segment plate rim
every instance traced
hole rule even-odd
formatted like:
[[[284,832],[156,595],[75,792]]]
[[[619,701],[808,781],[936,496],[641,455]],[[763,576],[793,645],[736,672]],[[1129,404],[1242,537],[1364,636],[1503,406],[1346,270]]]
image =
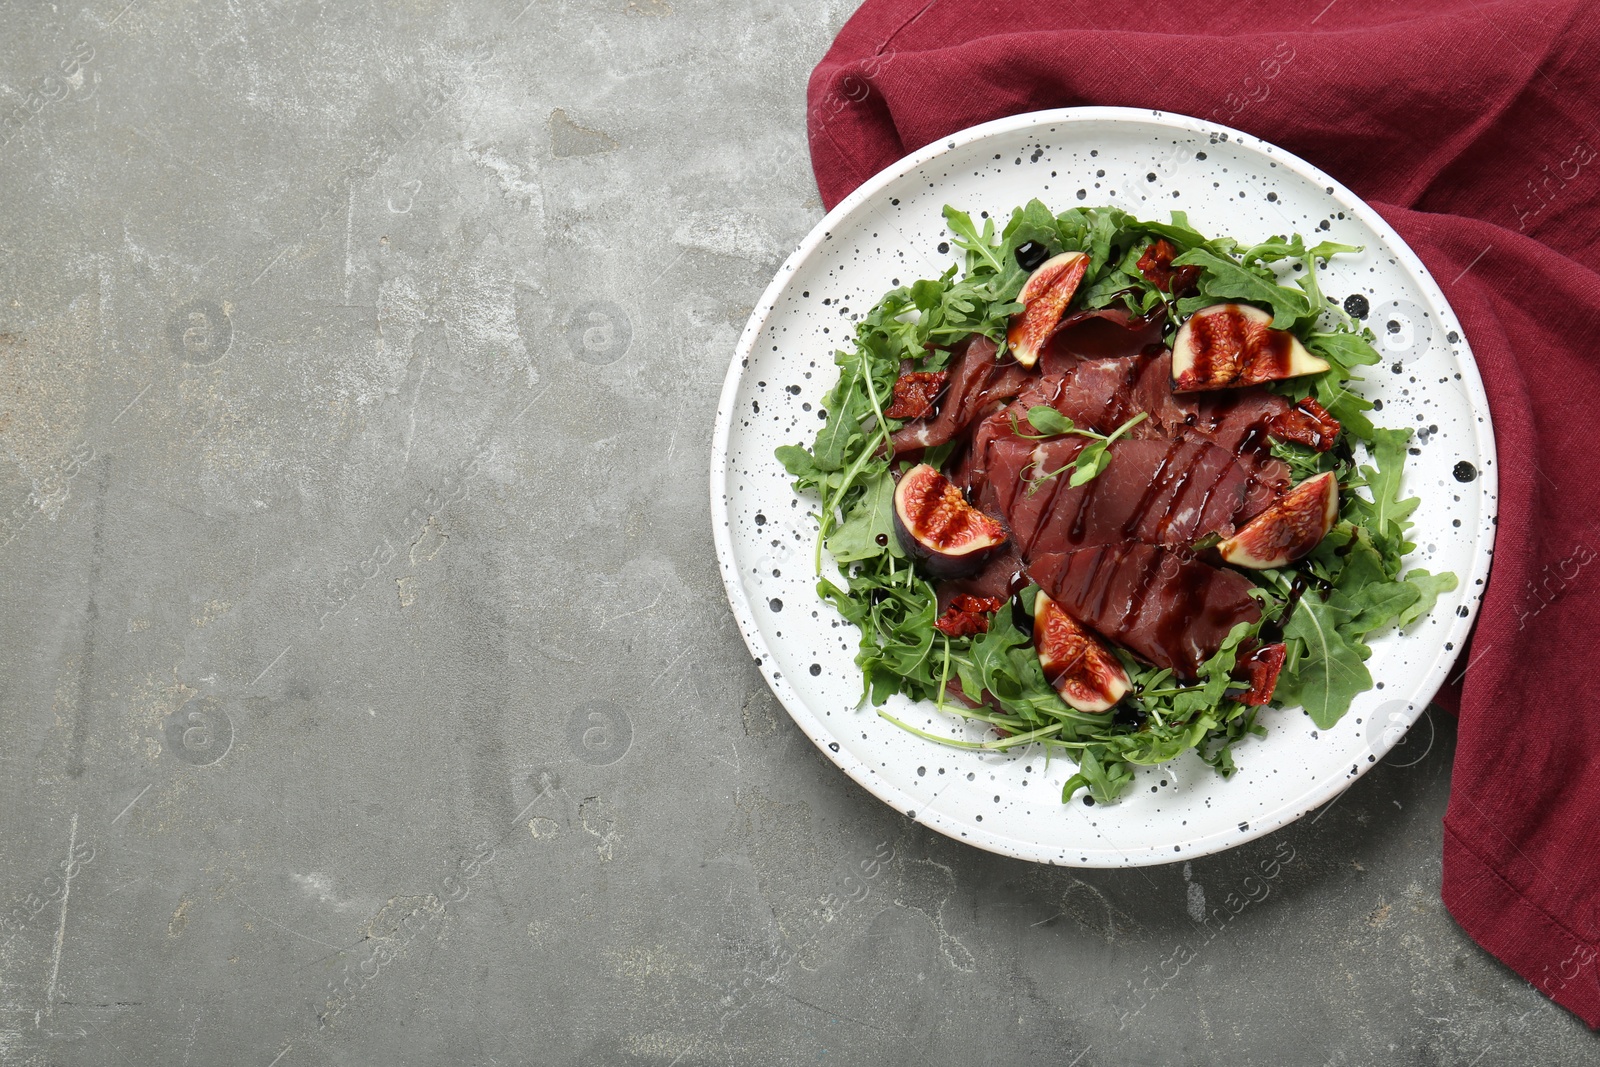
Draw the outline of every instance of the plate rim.
[[[962,843],[1013,858],[1059,866],[1102,868],[1161,865],[1218,853],[1279,830],[1340,795],[1373,768],[1406,734],[1385,731],[1370,748],[1372,759],[1356,766],[1355,773],[1315,779],[1301,794],[1250,820],[1248,831],[1220,831],[1167,843],[1179,846],[1170,854],[1142,844],[1126,851],[1109,844],[1084,847],[1080,862],[1064,861],[1044,846],[991,829],[941,819],[938,813],[916,808],[920,801],[881,777],[849,749],[830,750],[827,741],[835,736],[772,664],[772,654],[759,629],[733,557],[732,526],[727,489],[728,448],[737,393],[748,360],[791,275],[827,241],[836,225],[894,181],[939,157],[984,139],[1044,125],[1110,121],[1149,124],[1236,141],[1333,190],[1330,196],[1342,196],[1416,278],[1431,310],[1457,329],[1463,387],[1474,412],[1484,416],[1471,424],[1480,462],[1479,479],[1493,478],[1480,530],[1482,538],[1470,572],[1461,578],[1466,614],[1457,611],[1453,624],[1439,638],[1439,650],[1408,699],[1407,732],[1427,709],[1459,657],[1476,618],[1487,583],[1497,534],[1499,468],[1492,414],[1470,343],[1443,291],[1417,253],[1366,200],[1305,159],[1259,137],[1210,120],[1163,110],[1106,106],[1082,106],[1027,112],[981,123],[941,137],[879,171],[844,198],[816,224],[784,262],[762,294],[738,340],[719,395],[709,474],[712,534],[723,584],[739,631],[767,683],[798,727],[826,758],[875,797],[912,820]]]

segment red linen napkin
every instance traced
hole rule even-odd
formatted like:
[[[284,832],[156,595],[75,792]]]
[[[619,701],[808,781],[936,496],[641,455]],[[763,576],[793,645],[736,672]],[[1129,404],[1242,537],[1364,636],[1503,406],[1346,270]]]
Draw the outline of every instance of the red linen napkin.
[[[818,185],[829,208],[872,174],[931,141],[970,125],[1024,111],[1087,104],[1156,108],[1218,120],[1281,145],[1334,175],[1373,205],[1417,251],[1452,302],[1480,365],[1498,438],[1500,515],[1494,567],[1470,649],[1462,652],[1459,741],[1444,837],[1443,901],[1470,936],[1592,1027],[1600,1026],[1600,703],[1593,690],[1600,659],[1600,472],[1594,427],[1600,404],[1600,69],[1600,11],[1580,0],[1335,0],[1304,5],[1245,0],[1222,5],[1156,0],[985,2],[978,0],[868,0],[844,28],[809,82],[810,144]]]

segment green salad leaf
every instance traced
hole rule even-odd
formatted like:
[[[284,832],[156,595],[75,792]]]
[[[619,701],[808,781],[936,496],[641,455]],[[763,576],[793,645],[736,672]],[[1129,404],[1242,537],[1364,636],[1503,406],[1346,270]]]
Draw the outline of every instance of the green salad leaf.
[[[1355,696],[1371,688],[1372,679],[1365,665],[1365,647],[1350,636],[1346,628],[1359,612],[1348,596],[1335,589],[1325,600],[1315,595],[1304,596],[1284,629],[1284,638],[1300,642],[1303,650],[1286,686],[1285,678],[1280,675],[1278,697],[1302,705],[1320,730],[1329,728],[1341,718]]]

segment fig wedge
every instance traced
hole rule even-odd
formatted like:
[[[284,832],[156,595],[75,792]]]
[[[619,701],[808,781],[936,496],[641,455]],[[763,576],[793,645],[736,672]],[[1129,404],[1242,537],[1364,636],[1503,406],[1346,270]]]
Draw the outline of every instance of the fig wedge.
[[[1194,312],[1178,331],[1173,344],[1172,367],[1174,392],[1186,392],[1242,387],[1329,370],[1329,363],[1310,353],[1290,331],[1271,329],[1272,314],[1250,305],[1227,303],[1202,308]]]
[[[968,504],[959,488],[930,464],[918,464],[902,476],[894,494],[894,525],[901,543],[909,555],[922,561],[931,575],[941,578],[958,578],[974,573],[1006,539],[1004,527],[995,519]]]
[[[1129,678],[1113,651],[1102,640],[1079,623],[1041,591],[1035,600],[1033,637],[1046,680],[1054,687],[1068,705],[1081,712],[1092,713],[1106,712],[1119,702],[1131,686]]]
[[[1303,557],[1316,547],[1334,524],[1339,510],[1338,485],[1333,471],[1306,480],[1293,488],[1274,504],[1250,521],[1235,534],[1217,544],[1217,551],[1226,562],[1247,569],[1278,568]]]
[[[1018,298],[1024,309],[1011,317],[1007,334],[1008,346],[1017,362],[1026,367],[1032,367],[1037,363],[1040,351],[1058,328],[1066,310],[1087,270],[1089,258],[1085,253],[1072,251],[1062,253],[1047,260],[1031,273]]]

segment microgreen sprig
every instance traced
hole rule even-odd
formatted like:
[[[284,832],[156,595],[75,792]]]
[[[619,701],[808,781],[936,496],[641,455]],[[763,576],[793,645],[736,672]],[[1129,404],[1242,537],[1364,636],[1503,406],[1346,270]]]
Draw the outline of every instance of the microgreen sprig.
[[[1085,445],[1072,462],[1046,474],[1029,477],[1028,493],[1032,494],[1041,485],[1070,470],[1069,485],[1075,487],[1083,485],[1097,477],[1107,469],[1111,460],[1108,446],[1149,416],[1147,412],[1139,412],[1121,425],[1109,435],[1101,435],[1092,431],[1075,428],[1065,431],[1092,438],[1091,443]],[[1030,411],[1029,422],[1033,423],[1033,411],[1040,410],[1036,408]]]

